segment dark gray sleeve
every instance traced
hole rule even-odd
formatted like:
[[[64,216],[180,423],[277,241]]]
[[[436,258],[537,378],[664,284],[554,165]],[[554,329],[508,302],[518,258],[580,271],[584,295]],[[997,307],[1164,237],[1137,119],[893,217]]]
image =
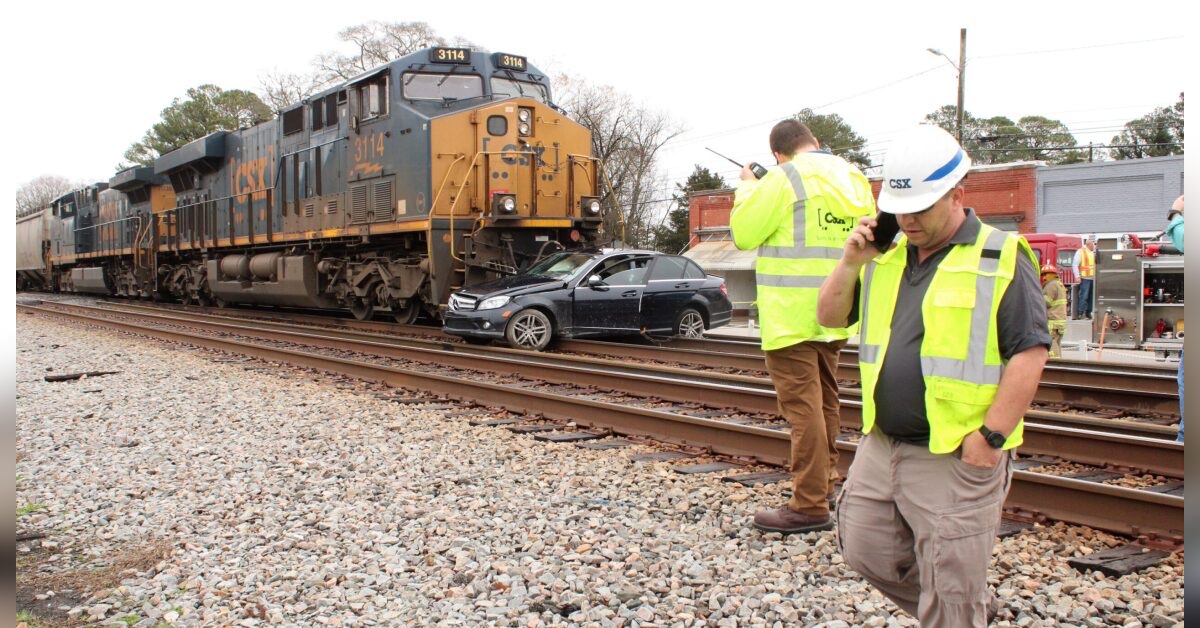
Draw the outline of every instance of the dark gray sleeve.
[[[1015,276],[1003,295],[999,308],[997,325],[999,350],[1004,360],[1009,360],[1013,356],[1035,346],[1042,345],[1049,348],[1051,341],[1048,329],[1047,314],[1036,269],[1033,263],[1019,250]]]

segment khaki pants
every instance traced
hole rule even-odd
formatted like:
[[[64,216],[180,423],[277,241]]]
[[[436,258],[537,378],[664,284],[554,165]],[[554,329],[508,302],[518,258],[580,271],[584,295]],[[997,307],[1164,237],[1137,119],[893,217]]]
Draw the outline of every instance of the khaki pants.
[[[916,617],[924,628],[986,626],[988,610],[994,604],[986,582],[1001,511],[1012,478],[1011,455],[1005,455],[993,470],[966,465],[956,454],[936,455],[924,448],[894,441],[877,429],[861,441],[837,505],[837,532],[839,548],[848,564],[905,611]]]
[[[777,393],[779,411],[791,426],[791,466],[793,493],[789,503],[792,509],[803,514],[818,516],[829,514],[828,501],[838,477],[836,466],[838,454],[835,444],[839,428],[839,403],[836,377],[838,356],[846,341],[814,342],[801,343],[765,353],[768,370]]]

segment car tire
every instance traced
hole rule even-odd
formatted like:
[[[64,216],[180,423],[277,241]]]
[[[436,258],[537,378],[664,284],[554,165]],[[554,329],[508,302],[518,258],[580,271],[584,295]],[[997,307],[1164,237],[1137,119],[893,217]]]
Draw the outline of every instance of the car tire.
[[[554,329],[550,318],[544,313],[537,309],[527,308],[513,315],[506,327],[505,334],[506,339],[511,347],[539,351],[545,349],[549,344],[553,336]]]
[[[693,308],[685,308],[676,318],[674,328],[674,332],[676,336],[687,338],[702,338],[705,330],[705,323],[702,314],[697,310]]]

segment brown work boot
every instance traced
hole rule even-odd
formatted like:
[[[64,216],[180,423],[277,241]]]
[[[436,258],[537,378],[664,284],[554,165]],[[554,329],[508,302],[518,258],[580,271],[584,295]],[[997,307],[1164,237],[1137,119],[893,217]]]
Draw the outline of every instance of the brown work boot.
[[[754,527],[765,532],[778,532],[786,534],[828,530],[833,528],[833,522],[829,515],[808,515],[794,511],[790,506],[786,504],[778,509],[760,511],[756,513],[753,523]]]

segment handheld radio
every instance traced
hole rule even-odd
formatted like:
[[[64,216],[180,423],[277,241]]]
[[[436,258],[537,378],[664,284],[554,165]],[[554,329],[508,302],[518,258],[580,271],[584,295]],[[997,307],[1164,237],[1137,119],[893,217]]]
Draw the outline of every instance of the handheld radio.
[[[757,180],[763,178],[767,173],[767,169],[756,162],[750,162],[749,167]],[[729,161],[740,168],[745,167],[744,165],[710,148],[706,147],[707,150]]]

